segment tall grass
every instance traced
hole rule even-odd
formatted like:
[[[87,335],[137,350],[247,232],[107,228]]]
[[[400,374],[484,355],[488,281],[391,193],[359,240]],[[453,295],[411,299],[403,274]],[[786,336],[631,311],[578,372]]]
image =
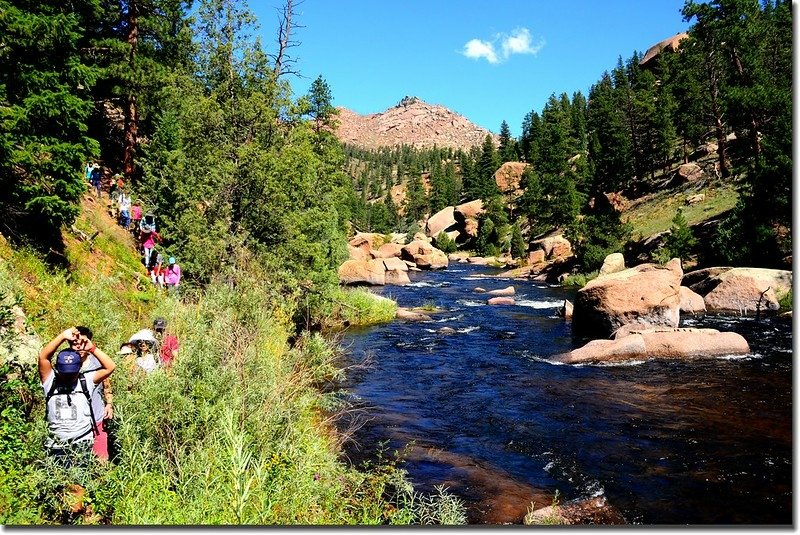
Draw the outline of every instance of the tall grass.
[[[343,460],[331,409],[341,409],[341,400],[329,385],[342,378],[333,345],[319,334],[294,331],[295,303],[261,275],[246,271],[237,274],[235,288],[223,281],[183,299],[153,292],[124,270],[108,273],[101,267],[117,261],[110,255],[132,254],[111,243],[91,252],[86,242],[68,243],[67,255],[80,272],[49,268],[31,251],[13,249],[0,239],[0,288],[28,311],[28,323],[41,335],[42,343],[70,325],[83,324],[93,328],[97,343],[113,356],[119,344],[158,315],[167,318],[168,330],[178,336],[181,346],[172,367],[147,374],[120,363],[113,376],[117,454],[111,463],[93,462],[87,473],[79,474],[56,469],[45,457],[42,446],[46,433],[42,397],[34,362],[13,371],[3,362],[2,374],[3,432],[0,447],[0,522],[6,524],[106,523],[116,525],[305,525],[455,523],[463,520],[463,505],[443,490],[433,497],[415,494],[395,462],[353,468]],[[338,318],[358,325],[393,318],[396,304],[363,291],[338,290],[332,302]],[[81,479],[94,515],[71,514],[67,484]],[[121,263],[135,264],[135,255]]]

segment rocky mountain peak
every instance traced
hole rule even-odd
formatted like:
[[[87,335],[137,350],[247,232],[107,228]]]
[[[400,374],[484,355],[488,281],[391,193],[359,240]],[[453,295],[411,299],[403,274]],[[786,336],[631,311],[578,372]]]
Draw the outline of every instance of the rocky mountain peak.
[[[404,96],[397,105],[382,112],[368,115],[362,115],[344,108],[339,108],[339,116],[340,124],[336,134],[342,142],[368,149],[373,149],[403,145],[412,145],[418,148],[447,147],[466,150],[482,143],[488,133],[497,140],[497,136],[485,129],[476,125],[461,115],[443,106],[429,104],[415,96]]]

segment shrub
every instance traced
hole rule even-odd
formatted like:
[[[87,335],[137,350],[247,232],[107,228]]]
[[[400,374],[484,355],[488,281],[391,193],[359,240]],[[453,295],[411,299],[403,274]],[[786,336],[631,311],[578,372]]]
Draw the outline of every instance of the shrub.
[[[445,253],[452,253],[457,250],[457,246],[455,241],[446,233],[442,231],[439,233],[435,239],[435,246]]]

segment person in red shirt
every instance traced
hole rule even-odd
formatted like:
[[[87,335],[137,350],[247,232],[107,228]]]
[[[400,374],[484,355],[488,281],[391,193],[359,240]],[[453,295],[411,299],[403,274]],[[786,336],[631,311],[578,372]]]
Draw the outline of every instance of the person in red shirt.
[[[162,318],[155,318],[153,325],[153,331],[158,342],[159,352],[159,359],[162,365],[166,367],[170,367],[178,352],[179,344],[177,337],[174,334],[165,334],[166,324],[166,320]]]

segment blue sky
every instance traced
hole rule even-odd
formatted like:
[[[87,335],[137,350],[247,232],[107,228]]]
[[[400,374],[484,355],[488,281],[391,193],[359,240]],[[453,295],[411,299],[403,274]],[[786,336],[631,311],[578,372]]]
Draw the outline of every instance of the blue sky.
[[[382,112],[409,94],[430,103],[443,105],[485,128],[498,133],[501,122],[506,119],[514,136],[519,136],[523,117],[532,110],[540,111],[550,94],[587,92],[590,86],[615,65],[619,55],[626,59],[636,50],[643,52],[657,42],[689,28],[679,13],[684,0],[572,0],[568,2],[532,0],[403,0],[303,0],[296,8],[297,28],[294,37],[301,45],[291,50],[303,78],[290,77],[295,95],[305,94],[312,81],[321,74],[332,89],[333,103],[363,114]],[[250,5],[258,18],[264,45],[271,53],[275,48],[279,0],[251,0]]]

